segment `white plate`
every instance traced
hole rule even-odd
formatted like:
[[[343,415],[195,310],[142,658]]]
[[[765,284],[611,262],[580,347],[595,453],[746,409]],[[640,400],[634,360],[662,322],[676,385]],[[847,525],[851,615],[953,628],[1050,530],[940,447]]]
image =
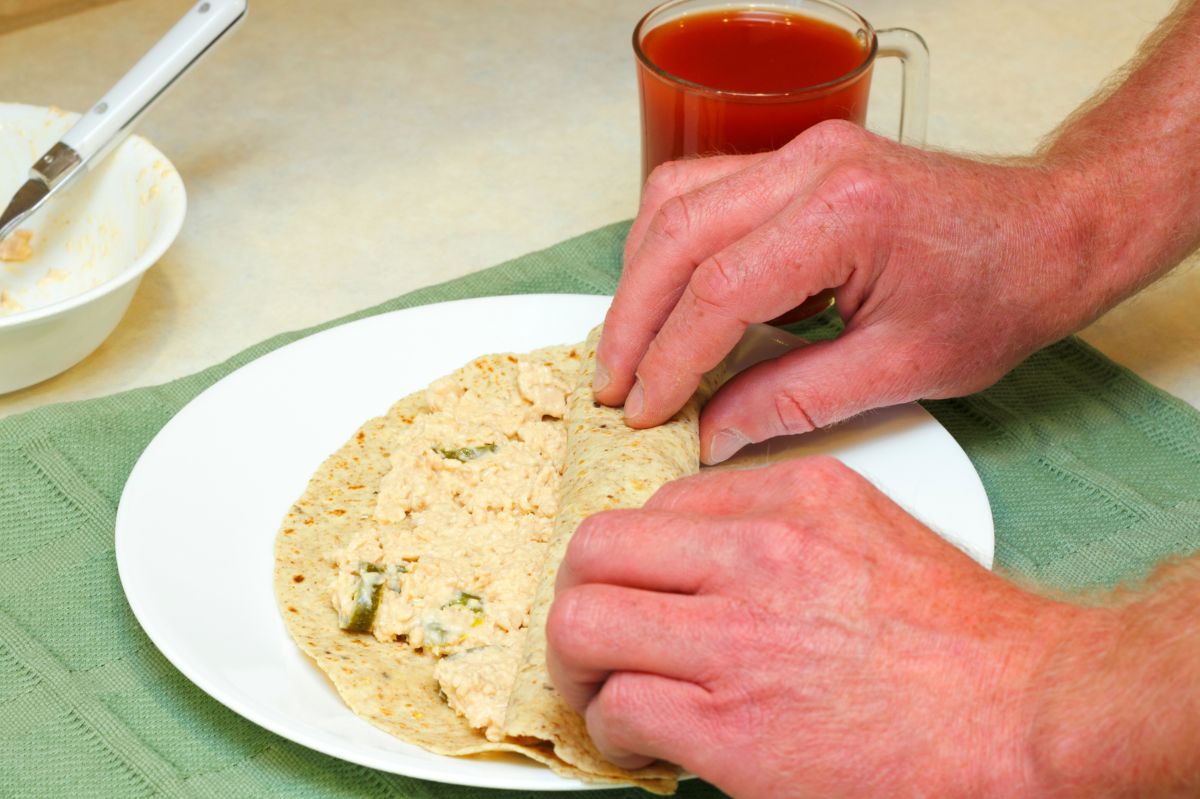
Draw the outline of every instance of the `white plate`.
[[[582,339],[608,308],[607,297],[568,295],[525,295],[467,300],[426,306],[372,317],[305,338],[250,363],[203,392],[166,425],[139,459],[126,485],[116,518],[116,556],[120,577],[130,605],[149,637],[182,673],[230,709],[280,735],[327,754],[378,769],[443,782],[522,790],[561,790],[587,787],[519,757],[448,758],[400,742],[350,713],[323,676],[293,645],[277,610],[272,587],[273,545],[278,523],[320,462],[369,418],[385,411],[392,402],[485,352],[520,351]],[[990,566],[992,551],[992,523],[986,496],[970,463],[951,437],[917,405],[871,414],[834,430],[767,447],[771,460],[789,452],[830,451],[886,489],[895,499]]]

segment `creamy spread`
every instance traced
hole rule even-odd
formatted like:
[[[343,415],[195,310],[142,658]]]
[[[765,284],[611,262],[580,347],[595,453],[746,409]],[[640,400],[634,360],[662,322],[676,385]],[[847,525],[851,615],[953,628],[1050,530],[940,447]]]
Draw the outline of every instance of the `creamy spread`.
[[[47,269],[46,273],[38,280],[36,285],[40,288],[52,283],[64,282],[68,278],[66,273],[52,267]]]
[[[11,313],[19,312],[25,307],[18,301],[6,290],[0,288],[0,311]]]
[[[516,640],[496,645],[471,648],[439,660],[435,668],[435,675],[446,701],[475,728],[483,729],[488,740],[499,741],[503,736],[501,730],[505,717],[508,697],[516,677],[520,654],[520,636],[515,636]]]
[[[18,229],[0,241],[0,261],[13,262],[25,261],[32,257],[33,253],[31,242],[33,234],[31,230],[23,229]]]
[[[337,569],[330,594],[344,629],[371,632],[379,641],[393,642],[441,657],[436,674],[446,700],[475,727],[497,737],[551,532],[565,451],[566,432],[562,418],[580,361],[574,349],[562,347],[521,356],[509,355],[481,358],[431,385],[424,393],[429,412],[418,415],[390,442],[390,469],[381,481],[373,522],[364,534],[332,556]]]

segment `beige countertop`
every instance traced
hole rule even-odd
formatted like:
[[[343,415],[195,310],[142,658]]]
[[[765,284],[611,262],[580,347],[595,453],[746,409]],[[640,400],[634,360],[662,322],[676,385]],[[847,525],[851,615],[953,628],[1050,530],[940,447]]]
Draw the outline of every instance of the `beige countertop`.
[[[638,190],[638,116],[629,32],[653,0],[571,0],[567,2],[418,3],[383,0],[337,3],[302,0],[252,0],[248,21],[152,111],[138,129],[174,161],[187,186],[190,212],[177,242],[147,275],[125,319],[100,350],[58,378],[0,398],[0,415],[160,382],[197,371],[273,334],[329,319],[413,289],[462,275],[634,214]],[[1027,151],[1122,63],[1170,6],[1169,0],[1074,0],[998,3],[987,0],[854,0],[877,27],[907,26],[924,34],[932,53],[930,145],[992,154]],[[85,109],[190,6],[186,0],[124,0],[24,28],[0,33],[0,100]],[[1147,379],[1200,407],[1200,272],[1185,267],[1087,329],[1085,339]],[[893,63],[877,70],[870,125],[884,132],[893,129],[899,76]]]

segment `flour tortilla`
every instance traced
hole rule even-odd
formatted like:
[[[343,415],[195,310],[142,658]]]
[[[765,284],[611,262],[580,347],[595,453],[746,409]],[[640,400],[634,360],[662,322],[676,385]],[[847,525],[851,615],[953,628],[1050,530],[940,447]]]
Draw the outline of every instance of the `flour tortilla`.
[[[552,598],[555,575],[571,534],[584,518],[603,509],[641,506],[661,484],[698,470],[698,421],[700,398],[695,398],[666,425],[638,432],[625,426],[621,410],[595,405],[590,391],[598,329],[588,338],[584,368],[568,402],[566,460],[554,528],[504,726],[505,739],[494,743],[472,728],[442,700],[434,673],[436,658],[401,645],[379,642],[372,635],[342,632],[329,599],[328,586],[334,567],[328,555],[342,548],[372,522],[375,496],[382,476],[391,468],[387,448],[398,430],[429,409],[421,391],[397,402],[385,416],[368,421],[347,443],[323,463],[284,520],[276,540],[275,589],[288,630],[301,649],[324,671],[352,711],[396,737],[442,755],[466,755],[494,751],[516,751],[549,766],[563,776],[601,783],[635,784],[657,794],[674,792],[679,769],[661,762],[632,772],[606,762],[589,739],[582,718],[563,703],[545,671],[545,621]],[[497,370],[514,369],[504,354],[485,358]]]
[[[350,634],[339,630],[337,615],[330,602],[328,584],[334,567],[327,554],[343,547],[371,522],[375,495],[382,475],[389,470],[387,447],[396,431],[426,410],[423,391],[398,401],[385,416],[369,420],[349,441],[323,463],[283,521],[276,543],[275,587],[278,603],[291,636],[325,673],[353,712],[398,738],[440,754],[460,755],[499,750],[519,752],[572,776],[583,776],[557,760],[544,744],[512,742],[492,743],[470,727],[441,699],[434,675],[435,659],[399,645],[379,642],[370,634]]]
[[[565,703],[546,672],[546,621],[554,595],[555,578],[571,537],[584,518],[604,510],[642,506],[661,485],[699,470],[698,418],[702,399],[699,392],[672,419],[655,428],[637,431],[625,425],[623,411],[594,403],[591,386],[599,328],[591,333],[585,347],[584,367],[579,383],[568,399],[567,451],[553,538],[531,614],[531,620],[516,684],[510,697],[504,729],[511,737],[528,737],[552,742],[556,756],[592,775],[621,779],[652,774],[673,780],[679,772],[668,764],[655,764],[631,773],[605,760],[587,734],[584,719]]]

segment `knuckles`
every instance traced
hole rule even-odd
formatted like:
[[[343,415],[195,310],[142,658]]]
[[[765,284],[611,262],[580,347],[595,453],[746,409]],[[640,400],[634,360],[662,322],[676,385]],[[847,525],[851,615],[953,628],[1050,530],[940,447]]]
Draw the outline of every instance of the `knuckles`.
[[[695,474],[668,482],[659,487],[655,492],[643,505],[643,510],[650,510],[680,512],[686,509],[689,500],[704,481],[707,475]]]
[[[844,120],[828,120],[814,126],[795,138],[779,151],[779,157],[788,162],[800,161],[823,167],[817,190],[823,202],[841,212],[859,211],[875,222],[877,213],[895,205],[898,194],[894,174],[897,165],[894,154],[899,145],[868,132],[860,126]]]
[[[609,742],[626,749],[630,741],[623,740],[620,731],[624,725],[616,723],[616,720],[626,720],[637,717],[645,710],[647,697],[639,684],[635,674],[628,672],[615,672],[607,679],[603,688],[594,701],[597,715],[608,724],[610,732],[616,739]]]
[[[794,572],[798,564],[803,562],[803,554],[805,547],[805,532],[802,523],[790,519],[770,519],[759,524],[749,531],[745,547],[752,563],[757,571],[772,575],[779,575]]]
[[[652,716],[653,699],[639,684],[639,675],[619,672],[609,676],[599,693],[588,705],[585,712],[586,725],[595,745],[613,762],[627,768],[635,769],[652,763],[654,758],[638,753],[639,742],[645,738],[646,731],[662,721]]]
[[[676,244],[681,244],[688,238],[692,225],[691,214],[688,202],[683,195],[674,195],[665,200],[661,205],[652,220],[649,229],[649,234],[657,238]]]
[[[785,161],[799,161],[809,163],[835,163],[854,156],[862,156],[868,151],[888,146],[890,142],[874,135],[852,122],[834,119],[820,122],[799,134],[777,151],[777,156]]]
[[[651,511],[681,514],[691,513],[714,496],[728,494],[736,477],[733,473],[712,471],[703,471],[674,479],[660,486],[642,507],[642,511]],[[729,510],[736,510],[735,504],[731,503]]]
[[[581,651],[586,643],[594,637],[597,617],[596,600],[585,588],[575,587],[566,590],[556,596],[548,614],[545,631],[548,645],[566,662],[571,662]]]
[[[818,455],[787,462],[790,489],[794,495],[825,502],[831,499],[835,500],[846,492],[851,484],[863,481],[859,475],[835,457],[824,455]]]
[[[658,739],[657,749],[674,749],[667,741],[681,736],[680,731],[688,727],[694,735],[695,725],[712,726],[711,702],[705,694],[696,692],[683,696],[674,692],[663,693],[660,681],[635,672],[614,672],[607,679],[603,687],[587,708],[588,729],[594,734],[599,727],[605,749],[636,753],[649,740]],[[680,750],[677,755],[690,754]]]
[[[743,289],[742,273],[727,258],[718,253],[711,255],[702,262],[693,273],[688,288],[696,300],[706,306],[714,308],[727,307],[732,299]]]
[[[873,138],[863,127],[847,120],[831,119],[817,123],[803,132],[786,145],[784,149],[791,151],[806,149],[843,150],[861,148]]]
[[[643,194],[646,203],[656,200],[660,200],[679,194],[685,185],[683,173],[687,165],[686,161],[667,161],[657,166],[652,170],[645,183]]]
[[[621,517],[629,515],[618,511],[609,511],[596,514],[585,519],[578,527],[569,542],[564,561],[573,576],[585,583],[593,571],[594,566],[608,556],[609,544],[614,524],[619,524]]]
[[[875,220],[880,212],[894,205],[894,191],[891,175],[867,161],[855,158],[840,163],[827,175],[821,186],[821,194],[825,202],[835,207],[866,215]]]
[[[799,395],[790,387],[785,387],[773,396],[772,406],[776,416],[778,428],[782,434],[798,434],[811,431],[819,427],[818,422],[814,419],[806,398]]]

